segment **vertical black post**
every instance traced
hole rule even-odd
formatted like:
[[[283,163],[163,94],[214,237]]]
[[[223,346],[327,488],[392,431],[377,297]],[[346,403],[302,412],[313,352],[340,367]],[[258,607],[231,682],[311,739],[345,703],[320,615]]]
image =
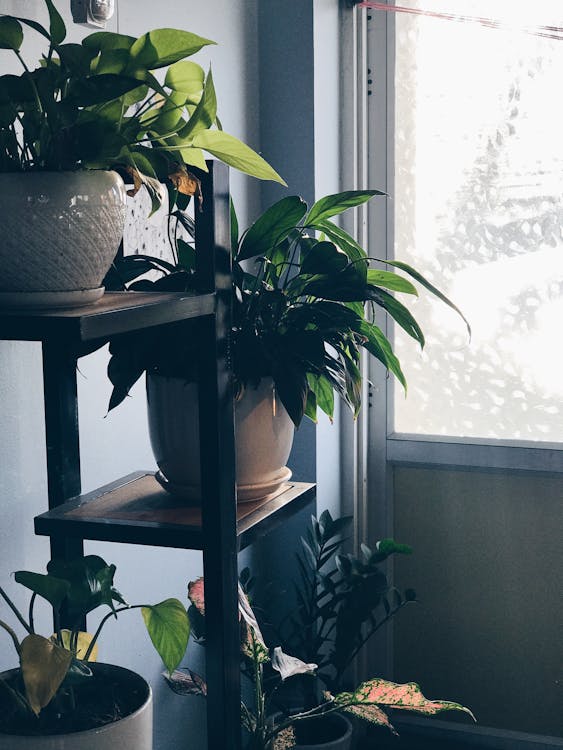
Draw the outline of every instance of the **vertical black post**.
[[[77,358],[63,342],[48,340],[43,342],[43,367],[48,488],[49,508],[59,506],[71,497],[79,494],[81,489],[76,374]],[[51,557],[65,559],[81,556],[83,552],[83,540],[51,537]]]
[[[203,210],[196,218],[196,251],[200,288],[208,290],[213,275],[216,292],[216,314],[201,320],[201,354],[199,366],[199,407],[202,495],[203,553],[205,585],[206,627],[207,725],[208,747],[219,750],[237,750],[240,746],[240,670],[237,580],[236,497],[235,483],[233,398],[229,362],[229,345],[232,301],[231,284],[230,225],[228,169],[221,163],[209,162],[209,175],[202,180]]]

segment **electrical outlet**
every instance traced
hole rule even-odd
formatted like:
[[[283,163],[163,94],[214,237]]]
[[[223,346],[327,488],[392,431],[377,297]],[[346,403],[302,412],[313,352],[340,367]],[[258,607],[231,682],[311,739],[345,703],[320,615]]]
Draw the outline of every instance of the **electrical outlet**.
[[[106,22],[114,15],[115,4],[114,0],[71,0],[71,10],[74,22],[80,24],[96,28],[105,28]]]

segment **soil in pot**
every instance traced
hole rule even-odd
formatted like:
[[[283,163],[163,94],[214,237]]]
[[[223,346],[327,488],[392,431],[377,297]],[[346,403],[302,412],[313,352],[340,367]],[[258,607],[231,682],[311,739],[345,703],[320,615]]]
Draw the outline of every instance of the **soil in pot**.
[[[15,714],[8,709],[4,694],[0,689],[0,734],[24,736],[35,736],[58,735],[85,731],[108,725],[133,714],[146,703],[150,695],[150,688],[143,678],[129,670],[103,664],[92,664],[93,676],[73,686],[74,698],[69,692],[54,700],[35,718],[27,714],[23,716]],[[19,670],[12,670],[2,676],[10,686],[22,691],[21,676]]]

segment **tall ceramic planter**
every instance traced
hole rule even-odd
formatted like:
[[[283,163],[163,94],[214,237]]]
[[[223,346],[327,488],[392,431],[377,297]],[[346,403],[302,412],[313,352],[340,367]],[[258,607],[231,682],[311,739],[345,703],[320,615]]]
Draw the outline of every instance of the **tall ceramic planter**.
[[[99,691],[109,691],[126,696],[126,702],[129,708],[129,713],[118,720],[93,729],[53,735],[26,735],[0,734],[0,750],[152,750],[152,695],[150,687],[144,679],[132,671],[112,665],[102,664],[94,664],[95,679],[99,681]],[[3,673],[2,677],[8,676],[15,671]]]
[[[103,295],[101,283],[115,256],[122,236],[125,219],[126,191],[121,177],[114,171],[83,170],[74,172],[32,172],[0,174],[0,224],[3,230],[0,245],[0,307],[72,307],[90,303]]]
[[[249,386],[235,406],[236,468],[238,502],[257,500],[274,494],[291,477],[291,472],[286,466],[294,435],[294,426],[284,407],[275,393],[271,379],[263,379],[257,388]],[[181,379],[148,374],[147,381],[148,420],[151,444],[159,470],[157,478],[168,491],[183,497],[188,501],[198,501],[201,494],[197,385]]]

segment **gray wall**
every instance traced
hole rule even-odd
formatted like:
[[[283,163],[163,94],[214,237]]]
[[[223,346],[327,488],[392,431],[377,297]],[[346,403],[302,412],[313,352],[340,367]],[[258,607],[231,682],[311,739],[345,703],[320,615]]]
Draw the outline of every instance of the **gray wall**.
[[[118,0],[118,13],[110,28],[134,35],[161,26],[183,27],[220,43],[197,58],[205,65],[211,58],[224,128],[264,152],[290,184],[290,189],[312,199],[316,180],[322,179],[319,195],[337,189],[338,165],[336,156],[337,2],[253,0],[178,3],[173,0]],[[48,541],[33,535],[33,517],[47,507],[40,344],[0,342],[0,423],[4,429],[0,449],[2,516],[0,532],[0,567],[3,585],[15,592],[8,575],[18,569],[42,570],[49,556]],[[101,351],[80,361],[79,398],[83,491],[87,491],[134,470],[154,466],[147,435],[143,386],[137,386],[126,403],[106,418],[109,387],[105,374],[108,353]],[[195,699],[181,699],[165,690],[160,677],[161,665],[149,646],[138,612],[131,612],[108,624],[99,658],[133,668],[152,681],[156,695],[156,750],[172,750],[184,745],[203,749],[204,706]],[[172,595],[185,599],[186,582],[202,572],[201,556],[197,553],[87,542],[85,551],[98,554],[117,565],[116,585],[131,603],[154,602]],[[265,185],[261,196],[259,184],[242,176],[233,175],[233,192],[242,222],[256,215],[261,201],[268,205],[281,194]],[[319,468],[319,478],[326,488],[326,501],[334,510],[338,501],[338,463],[337,430],[322,431],[323,455],[328,458]],[[292,462],[297,477],[313,480],[315,473],[315,431],[309,426],[301,430]],[[0,0],[0,12],[22,15],[45,22],[43,0]],[[323,128],[313,115],[315,102],[321,102],[321,85],[335,92],[324,104],[333,120]],[[0,664],[11,667],[16,661],[7,638],[0,641]],[[66,1],[58,1],[73,39],[78,40],[86,31],[71,24]],[[0,73],[18,70],[8,52],[0,51]],[[315,173],[315,136],[326,160]],[[314,62],[322,54],[323,76],[313,76]],[[33,60],[40,51],[39,40],[25,48]],[[299,533],[299,527],[286,531],[292,536]],[[49,629],[48,612],[41,619]]]

